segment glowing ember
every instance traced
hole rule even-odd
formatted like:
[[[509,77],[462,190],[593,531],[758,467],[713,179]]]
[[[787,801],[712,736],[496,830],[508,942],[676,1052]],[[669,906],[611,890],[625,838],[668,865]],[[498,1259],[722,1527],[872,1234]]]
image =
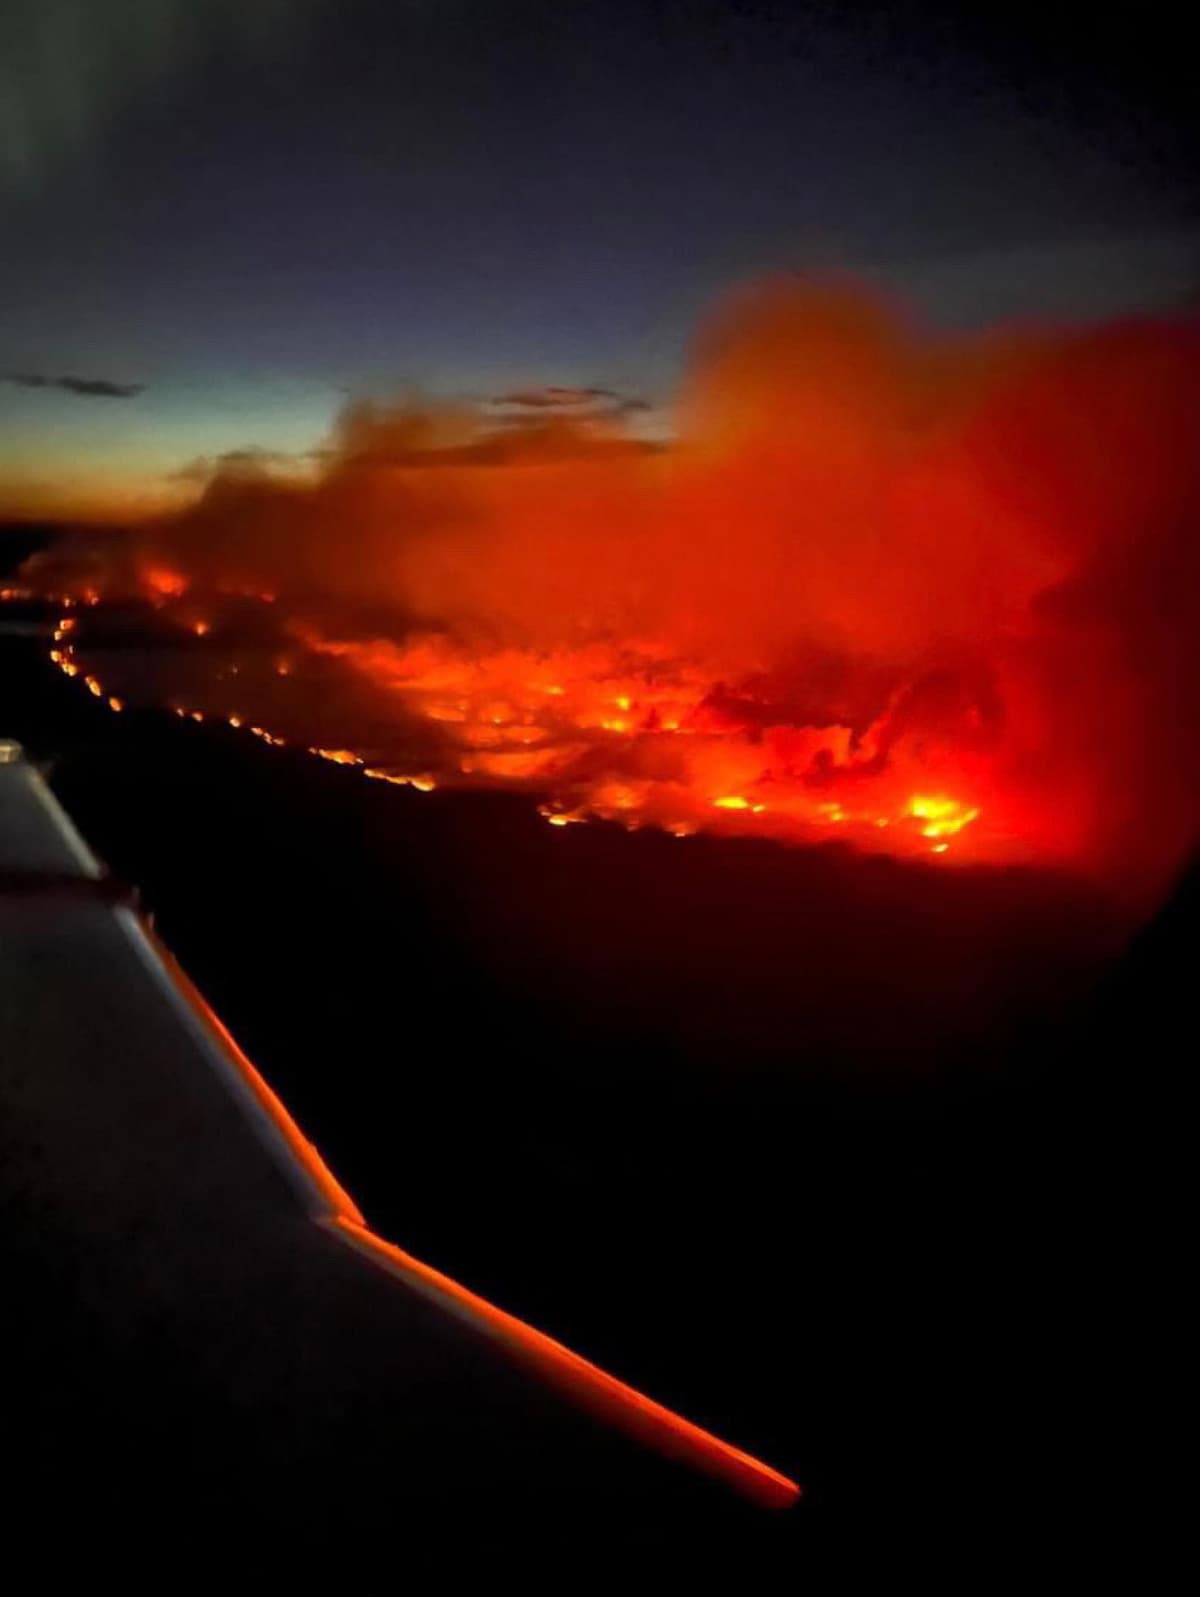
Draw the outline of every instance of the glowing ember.
[[[941,838],[954,836],[978,817],[979,808],[968,807],[952,799],[941,797],[914,796],[909,805],[909,814],[922,822],[921,835],[928,838]]]
[[[188,586],[187,578],[181,573],[164,566],[149,566],[142,571],[142,579],[145,590],[154,599],[161,601],[180,598],[186,591]]]
[[[343,749],[328,749],[317,747],[311,747],[309,752],[324,760],[340,765],[363,765],[363,758],[351,750]]]

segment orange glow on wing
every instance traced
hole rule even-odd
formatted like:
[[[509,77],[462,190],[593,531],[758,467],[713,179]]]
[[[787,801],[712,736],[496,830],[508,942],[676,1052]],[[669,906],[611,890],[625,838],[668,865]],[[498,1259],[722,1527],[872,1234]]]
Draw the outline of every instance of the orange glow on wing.
[[[624,1383],[561,1344],[371,1231],[356,1205],[288,1111],[169,952],[149,929],[139,926],[196,1018],[212,1034],[260,1110],[266,1115],[317,1198],[312,1215],[361,1252],[445,1309],[453,1312],[581,1406],[639,1442],[719,1480],[766,1508],[783,1508],[793,1505],[801,1496],[799,1485],[749,1454],[725,1442]]]
[[[387,1265],[397,1276],[438,1303],[455,1311],[496,1340],[546,1380],[606,1422],[648,1446],[719,1479],[766,1508],[787,1508],[801,1497],[800,1487],[787,1477],[625,1384],[558,1342],[501,1309],[352,1220],[337,1215],[329,1223],[361,1251]]]
[[[171,953],[150,928],[139,922],[140,929],[169,973],[174,984],[202,1025],[216,1037],[222,1049],[258,1105],[269,1118],[298,1165],[328,1208],[338,1219],[360,1225],[365,1223],[357,1205],[332,1174],[316,1147],[303,1134],[284,1104],[238,1045],[232,1035]]]

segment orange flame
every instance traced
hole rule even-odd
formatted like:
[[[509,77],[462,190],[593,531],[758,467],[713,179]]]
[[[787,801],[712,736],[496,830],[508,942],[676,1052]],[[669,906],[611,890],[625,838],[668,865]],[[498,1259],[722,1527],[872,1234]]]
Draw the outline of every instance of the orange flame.
[[[188,588],[188,580],[182,573],[165,566],[152,565],[143,568],[142,577],[144,588],[152,598],[162,601],[181,598]]]

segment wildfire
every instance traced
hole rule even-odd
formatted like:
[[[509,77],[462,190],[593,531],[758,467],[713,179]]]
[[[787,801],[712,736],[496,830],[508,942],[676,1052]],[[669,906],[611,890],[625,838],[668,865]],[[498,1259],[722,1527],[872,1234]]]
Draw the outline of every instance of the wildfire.
[[[409,786],[418,791],[427,793],[436,790],[437,784],[432,775],[408,775],[392,771],[365,766],[362,773],[365,777],[398,786]]]
[[[484,412],[349,405],[310,477],[290,483],[231,474],[174,517],[21,575],[62,602],[51,661],[104,702],[169,702],[180,715],[303,751],[358,778],[395,786],[504,788],[524,792],[556,832],[591,820],[681,837],[707,832],[950,861],[1043,861],[1162,884],[1196,843],[1198,824],[1195,510],[1200,484],[1193,434],[1200,342],[1188,321],[1015,331],[1011,340],[936,339],[851,288],[791,281],[732,301],[700,338],[676,406],[673,440],[653,445],[613,421],[497,428]],[[142,685],[128,651],[91,656],[99,598],[144,601],[156,625],[208,640],[203,648],[156,649]]]
[[[704,830],[750,833],[792,843],[842,837],[867,850],[944,855],[980,817],[982,805],[939,792],[903,793],[903,749],[881,762],[880,750],[888,741],[888,714],[859,734],[845,726],[808,727],[755,718],[757,706],[716,703],[715,688],[696,667],[643,644],[538,653],[465,651],[444,637],[426,634],[402,643],[329,639],[308,624],[293,626],[288,677],[331,658],[354,680],[364,679],[431,734],[426,753],[437,748],[441,770],[405,768],[380,762],[350,743],[308,743],[309,755],[376,781],[429,794],[441,785],[501,785],[557,795],[539,811],[557,829],[600,818],[632,829],[648,824],[680,839]],[[62,614],[55,626],[49,658],[69,677],[77,675],[75,618]],[[219,719],[275,748],[289,740],[237,710],[219,709]],[[127,703],[90,672],[81,678],[91,695],[119,713]],[[199,723],[207,719],[204,708],[174,704],[174,715]],[[278,681],[278,660],[268,668]]]
[[[958,838],[981,817],[983,805],[965,797],[921,793],[904,786],[914,761],[896,731],[896,713],[886,705],[875,722],[857,732],[846,725],[804,726],[774,718],[763,701],[718,700],[718,687],[695,663],[671,658],[653,645],[592,646],[544,654],[514,650],[467,650],[443,636],[424,634],[407,641],[334,639],[305,623],[292,632],[311,662],[327,657],[395,703],[407,720],[426,724],[440,753],[443,783],[514,786],[555,793],[556,801],[541,808],[548,823],[559,828],[587,819],[606,819],[631,827],[650,825],[683,837],[703,829],[753,833],[795,843],[840,836],[872,851],[946,853],[945,841]],[[389,776],[351,748],[312,747],[311,753],[338,764],[365,764],[365,775],[413,783],[410,776]],[[964,766],[959,779],[979,784]]]
[[[310,747],[309,752],[317,757],[338,765],[355,766],[364,764],[362,756],[348,749],[329,749],[317,747]]]

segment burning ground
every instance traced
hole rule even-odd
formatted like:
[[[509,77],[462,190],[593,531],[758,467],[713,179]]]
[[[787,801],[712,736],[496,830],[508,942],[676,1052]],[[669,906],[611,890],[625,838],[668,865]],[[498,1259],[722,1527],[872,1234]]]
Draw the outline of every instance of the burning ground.
[[[56,660],[114,706],[152,702],[305,748],[381,782],[521,789],[555,827],[596,818],[687,835],[714,831],[952,861],[1038,863],[1082,871],[1142,900],[1159,894],[1194,845],[1199,824],[1197,466],[1194,439],[1200,341],[1195,323],[1131,321],[1079,331],[1018,329],[969,341],[936,339],[851,288],[785,281],[735,296],[698,336],[669,444],[636,436],[631,407],[593,389],[510,410],[350,406],[315,468],[298,477],[249,452],[216,468],[188,510],[125,533],[63,545],[30,563],[25,581],[63,597]]]

